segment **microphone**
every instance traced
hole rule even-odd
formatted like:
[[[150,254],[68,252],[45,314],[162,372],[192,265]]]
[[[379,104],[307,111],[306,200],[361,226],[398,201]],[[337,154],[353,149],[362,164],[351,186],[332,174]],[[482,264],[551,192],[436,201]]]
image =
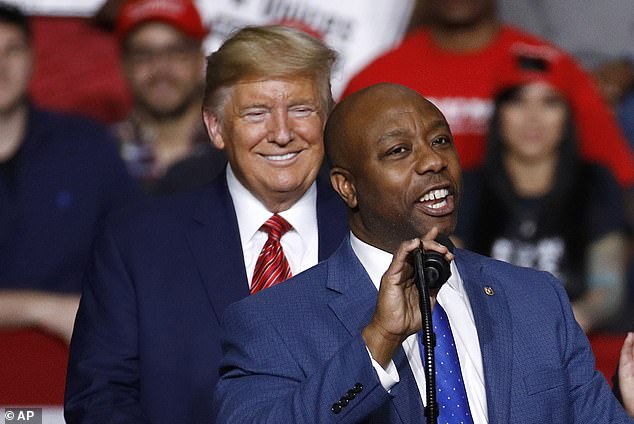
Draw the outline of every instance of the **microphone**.
[[[425,355],[421,358],[425,369],[426,387],[426,402],[425,415],[429,424],[436,424],[439,413],[439,409],[436,400],[435,361],[434,348],[436,344],[431,314],[431,305],[429,294],[429,289],[438,289],[451,277],[450,265],[443,255],[434,251],[423,252],[422,248],[416,248],[413,253],[415,272],[415,282],[419,295],[419,304],[422,320],[422,342],[425,348]],[[455,247],[449,237],[440,233],[436,238],[437,242],[446,246],[453,254]]]
[[[418,248],[414,251],[416,255],[422,255],[422,271],[429,289],[439,289],[448,280],[451,275],[450,264],[441,253],[434,251],[427,251],[423,254],[422,249]],[[455,247],[449,237],[443,234],[439,234],[436,238],[435,241],[445,246],[453,253],[455,249]],[[415,266],[417,262],[415,259]]]

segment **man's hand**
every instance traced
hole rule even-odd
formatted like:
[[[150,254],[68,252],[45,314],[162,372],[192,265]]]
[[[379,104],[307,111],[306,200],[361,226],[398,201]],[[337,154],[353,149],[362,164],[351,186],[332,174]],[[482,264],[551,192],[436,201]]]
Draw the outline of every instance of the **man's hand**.
[[[634,333],[630,332],[627,336],[621,350],[619,361],[619,374],[618,372],[620,390],[622,397],[624,406],[629,415],[634,418]]]
[[[21,328],[39,328],[69,343],[72,333],[75,317],[79,303],[79,295],[69,295],[37,291],[15,290],[0,290],[0,328],[12,329]]]
[[[388,269],[382,278],[375,311],[372,320],[364,329],[362,333],[364,340],[374,359],[383,367],[387,367],[394,353],[406,338],[421,329],[422,321],[419,306],[419,298],[414,278],[414,269],[410,256],[411,252],[422,245],[425,250],[433,250],[445,255],[447,260],[451,261],[454,257],[447,247],[434,241],[439,231],[434,227],[421,239],[407,240],[400,245]],[[432,306],[435,300],[435,294],[432,294]]]

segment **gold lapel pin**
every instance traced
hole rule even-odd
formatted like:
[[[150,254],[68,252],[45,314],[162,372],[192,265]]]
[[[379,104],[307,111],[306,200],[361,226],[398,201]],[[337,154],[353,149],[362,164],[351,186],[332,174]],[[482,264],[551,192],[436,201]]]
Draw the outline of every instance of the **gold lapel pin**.
[[[483,289],[486,295],[491,296],[495,295],[494,294],[494,290],[493,288],[489,286],[485,286]]]

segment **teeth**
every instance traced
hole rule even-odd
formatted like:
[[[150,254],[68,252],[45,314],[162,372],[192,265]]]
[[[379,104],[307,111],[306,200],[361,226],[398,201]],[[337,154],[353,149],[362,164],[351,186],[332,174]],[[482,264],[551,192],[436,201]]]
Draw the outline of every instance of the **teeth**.
[[[447,189],[441,189],[437,190],[433,190],[425,194],[420,200],[422,202],[440,199],[443,199],[449,195],[449,193]],[[446,204],[444,201],[432,206],[433,207],[439,207],[441,206],[436,206]]]
[[[295,153],[289,153],[281,155],[265,155],[265,156],[268,160],[277,161],[281,161],[290,159],[296,156],[297,155],[296,151]]]
[[[448,204],[447,203],[446,200],[442,200],[441,202],[435,203],[431,205],[431,208],[436,209],[443,207]]]

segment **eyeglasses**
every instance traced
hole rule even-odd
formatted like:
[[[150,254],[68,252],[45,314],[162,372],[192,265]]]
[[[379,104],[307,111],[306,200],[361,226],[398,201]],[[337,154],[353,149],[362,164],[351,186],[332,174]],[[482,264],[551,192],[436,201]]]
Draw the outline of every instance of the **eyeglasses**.
[[[200,52],[200,46],[193,43],[178,43],[176,44],[168,45],[161,47],[139,46],[130,46],[124,50],[125,57],[133,63],[141,65],[146,64],[153,63],[158,60],[164,60],[170,62],[183,62],[191,60]]]

